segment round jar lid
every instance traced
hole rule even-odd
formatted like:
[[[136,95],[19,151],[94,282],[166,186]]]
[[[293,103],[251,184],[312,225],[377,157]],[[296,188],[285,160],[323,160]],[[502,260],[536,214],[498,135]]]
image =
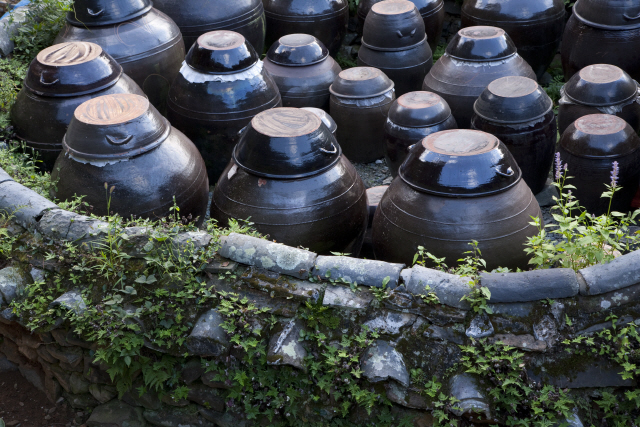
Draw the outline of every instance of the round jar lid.
[[[382,95],[388,92],[394,88],[394,82],[385,75],[381,70],[371,67],[355,67],[341,71],[332,84],[329,89],[331,94],[339,97],[356,99],[361,98],[370,98]]]
[[[493,135],[476,130],[457,129],[433,133],[413,146],[399,170],[399,175],[403,181],[418,191],[442,196],[459,197],[477,197],[502,192],[517,184],[521,177],[521,172],[515,160],[505,145]]]
[[[612,30],[622,30],[640,28],[640,0],[609,0],[605,1],[599,0],[577,0],[573,7],[573,14],[584,23],[593,27]]]
[[[333,135],[319,117],[312,112],[296,108],[281,107],[263,111],[254,117],[248,127],[244,130],[240,139],[233,152],[234,161],[249,173],[262,177],[288,179],[300,178],[315,175],[332,167],[338,162],[341,155],[341,149]]]
[[[389,120],[395,124],[400,126],[418,128],[429,127],[443,122],[451,116],[451,111],[449,106],[444,99],[435,93],[424,91],[408,92],[395,100],[390,109],[388,115]]]
[[[333,118],[325,111],[321,109],[313,107],[302,107],[303,110],[309,111],[313,113],[320,118],[325,125],[329,129],[331,133],[335,135],[337,129],[337,125]]]
[[[306,66],[315,64],[324,61],[329,55],[328,50],[322,42],[312,35],[304,34],[290,34],[282,37],[272,45],[267,53],[267,58],[273,63],[284,66]]]
[[[256,64],[259,58],[255,50],[246,40],[241,34],[232,31],[222,30],[206,32],[198,38],[196,42],[191,47],[185,59],[186,63],[195,70],[207,74],[229,74],[241,72],[251,67]]]
[[[508,58],[516,54],[517,50],[513,42],[503,29],[497,27],[485,26],[474,26],[461,29],[452,39],[449,43],[445,51],[448,56],[465,61],[496,61]]]
[[[31,63],[25,79],[26,88],[41,96],[58,97],[65,97],[78,96],[99,91],[114,85],[122,74],[122,67],[96,43],[76,41],[53,45],[41,51]]]
[[[630,125],[625,121],[617,116],[605,114],[593,114],[579,118],[565,130],[560,141],[561,146],[570,153],[579,157],[594,158],[613,158],[627,155],[640,147],[640,139]]]
[[[424,21],[414,3],[407,0],[386,0],[374,4],[366,18],[363,29],[362,45],[373,50],[395,51],[408,49],[426,41]]]
[[[539,85],[535,80],[520,76],[508,76],[493,80],[474,103],[474,113],[489,121],[497,123],[522,123],[536,120],[546,115],[553,107],[553,101]]]
[[[626,102],[638,96],[638,85],[628,74],[618,67],[610,64],[594,64],[584,68],[572,76],[570,80],[564,86],[564,92],[567,97],[578,104],[593,106],[610,106]]]
[[[85,26],[100,26],[113,24],[127,21],[133,19],[146,13],[152,8],[152,4],[151,0],[74,0],[73,10],[67,13],[67,21],[73,25],[82,27]]]
[[[167,137],[171,129],[169,122],[151,105],[146,97],[132,94],[112,94],[94,98],[81,104],[76,110],[63,140],[63,147],[74,157],[90,160],[107,161],[133,157],[148,151],[160,145]]]

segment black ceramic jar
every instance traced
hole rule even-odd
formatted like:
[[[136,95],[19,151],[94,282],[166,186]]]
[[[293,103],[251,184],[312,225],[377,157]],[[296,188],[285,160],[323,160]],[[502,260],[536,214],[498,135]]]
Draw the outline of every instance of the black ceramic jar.
[[[92,99],[80,105],[75,112],[63,141],[63,151],[57,159],[51,179],[58,182],[51,194],[61,200],[72,200],[76,195],[84,197],[83,201],[93,206],[93,214],[104,215],[113,212],[125,218],[133,217],[159,219],[171,214],[174,203],[179,207],[181,216],[201,223],[206,213],[209,187],[204,163],[195,146],[180,132],[172,127],[166,119],[142,96],[130,94],[113,94]]]
[[[301,33],[313,35],[318,39],[328,48],[331,55],[337,54],[346,32],[349,15],[348,0],[263,0],[267,23],[266,38],[267,47],[271,45],[284,35]]]
[[[636,132],[640,131],[640,97],[638,91],[638,84],[628,74],[618,67],[607,64],[594,64],[584,68],[577,73],[565,84],[561,90],[562,97],[559,101],[558,118],[559,131],[562,135],[568,126],[580,117],[591,114],[613,114],[622,118],[633,127]]]
[[[432,52],[427,42],[423,21],[415,5],[407,0],[385,0],[374,5],[368,15],[365,24],[361,47],[358,52],[358,65],[377,68],[384,72],[395,84],[396,95],[399,96],[412,91],[420,90],[424,78],[431,68],[433,64]]]
[[[98,96],[119,93],[130,93],[144,95],[141,89],[122,71],[122,67],[98,45],[86,42],[70,42],[51,46],[38,53],[30,65],[23,86],[11,110],[11,119],[16,136],[37,153],[42,169],[50,171],[62,148],[62,140],[76,108],[85,101]]]
[[[234,151],[233,158],[222,175],[214,191],[211,206],[211,217],[217,220],[220,225],[225,226],[230,218],[250,220],[258,231],[281,243],[296,247],[301,246],[318,253],[328,254],[332,251],[345,252],[357,256],[360,250],[367,225],[368,211],[365,187],[355,169],[342,153],[339,145],[329,130],[314,113],[300,109],[290,108],[275,108],[261,113],[254,117]]]
[[[375,213],[372,234],[374,251],[377,259],[411,265],[419,245],[437,257],[444,257],[447,265],[454,265],[470,248],[469,244],[473,239],[477,241],[488,270],[500,267],[527,269],[528,257],[524,250],[527,238],[537,234],[537,228],[529,224],[532,217],[541,217],[541,211],[533,194],[521,177],[520,169],[505,145],[492,135],[474,130],[449,130],[432,134],[413,147],[394,180],[384,195]]]
[[[372,162],[383,157],[385,153],[384,142],[384,127],[390,107],[395,99],[394,84],[383,72],[377,69],[368,67],[354,67],[341,72],[330,88],[330,113],[337,125],[337,138],[347,158],[354,162],[363,163]]]
[[[444,54],[436,63],[426,77],[423,84],[423,90],[434,92],[441,96],[447,101],[460,128],[469,128],[473,111],[473,105],[478,97],[491,82],[501,77],[508,76],[522,76],[535,79],[536,75],[528,64],[517,53],[515,46],[508,35],[501,28],[480,26],[461,29],[448,45]]]
[[[640,80],[640,0],[577,0],[573,8],[573,12],[567,23],[564,33],[561,49],[562,65],[566,82],[580,70],[589,65],[596,64],[611,64],[619,67],[629,74],[634,80]]]
[[[342,69],[330,55],[325,46],[316,38],[307,34],[291,34],[281,38],[271,46],[264,61],[264,66],[277,85],[281,94],[283,106],[299,108],[304,107],[314,107],[329,111],[329,88]]]
[[[427,37],[427,41],[432,51],[434,52],[440,41],[445,15],[444,4],[444,0],[409,0],[415,4],[419,11],[423,20]],[[384,0],[359,0],[357,11],[358,25],[358,33],[362,35],[365,20],[373,5]]]
[[[617,162],[619,171],[616,184],[623,188],[614,194],[610,210],[626,213],[631,209],[631,203],[638,189],[640,176],[640,139],[632,128],[622,119],[616,116],[604,114],[594,114],[581,117],[567,128],[560,141],[560,156],[562,161],[568,165],[568,176],[567,183],[575,186],[572,192],[582,207],[592,214],[599,215],[608,212],[610,199],[601,197],[602,193],[607,191],[605,184],[611,185],[612,178],[613,162]]]
[[[154,7],[171,17],[179,27],[184,39],[187,50],[193,45],[199,36],[207,32],[218,30],[227,30],[237,32],[243,35],[256,51],[262,53],[264,49],[264,43],[266,24],[262,0],[153,0]]]
[[[535,80],[524,77],[511,76],[494,80],[485,90],[474,104],[474,115],[471,122],[471,128],[492,134],[505,144],[513,156],[521,170],[523,179],[535,195],[543,190],[553,162],[557,138],[557,128],[552,100]]]
[[[466,0],[463,4],[461,12],[463,27],[476,26],[494,26],[504,29],[513,41],[519,53],[532,68],[539,79],[545,73],[558,50],[564,29],[565,19],[565,5],[563,0],[502,0],[498,4],[491,0]]]
[[[203,34],[191,48],[184,63],[169,92],[168,109],[167,117],[175,127],[183,132],[193,141],[205,160],[210,182],[215,183],[231,158],[232,149],[239,140],[239,133],[258,112],[281,105],[280,95],[274,81],[265,70],[255,51],[242,35],[229,31],[221,30]]]
[[[177,74],[185,55],[184,43],[179,28],[168,16],[152,7],[151,0],[74,0],[74,10],[68,12],[65,25],[55,39],[55,43],[78,41],[92,42],[99,45],[121,65],[125,73],[135,81],[149,98],[152,104],[164,114],[166,110],[166,99],[170,85]]]
[[[406,157],[411,146],[419,142],[427,136],[433,133],[457,128],[457,124],[451,113],[449,106],[439,95],[429,92],[418,91],[405,94],[396,99],[389,110],[388,117],[384,127],[386,155],[386,162],[392,176],[396,177],[400,166]]]
[[[313,107],[304,107],[301,109],[309,111],[313,113],[320,118],[325,125],[334,136],[336,136],[337,128],[337,124],[329,114],[324,110]]]

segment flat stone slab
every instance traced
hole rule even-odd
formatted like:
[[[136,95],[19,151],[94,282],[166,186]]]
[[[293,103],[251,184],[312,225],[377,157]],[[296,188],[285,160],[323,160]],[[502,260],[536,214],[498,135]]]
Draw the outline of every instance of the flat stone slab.
[[[579,270],[580,273],[586,283],[586,289],[580,293],[586,295],[597,295],[618,290],[640,283],[640,250],[638,250],[616,258],[610,262],[605,264],[599,264]]]
[[[225,352],[229,345],[226,332],[220,325],[226,320],[215,309],[211,309],[200,316],[197,321],[195,326],[186,341],[186,346],[190,353],[202,356],[210,356],[215,357],[219,356]]]
[[[318,256],[313,271],[313,276],[323,279],[342,279],[349,283],[355,283],[362,285],[373,287],[382,287],[385,282],[387,288],[392,289],[396,288],[399,282],[400,274],[405,264],[396,264],[372,260],[366,260],[343,256]]]
[[[20,270],[14,267],[6,267],[0,271],[0,306],[7,305],[17,298],[21,293],[26,285],[26,281]]]
[[[50,303],[49,307],[52,308],[60,307],[70,311],[74,311],[78,316],[86,311],[86,304],[79,290],[73,290],[65,293],[52,302]]]
[[[374,383],[393,379],[405,387],[409,387],[410,377],[401,354],[387,342],[382,340],[377,340],[373,345],[368,348],[363,357],[362,368],[363,374],[369,381]]]
[[[377,330],[379,333],[393,335],[398,335],[402,328],[411,326],[415,321],[417,317],[416,315],[391,311],[386,311],[375,318],[364,323],[370,330]]]
[[[505,345],[518,348],[527,351],[544,352],[547,348],[547,343],[542,340],[536,340],[533,335],[525,334],[521,335],[507,334],[496,334],[490,341],[494,343],[501,342]]]
[[[469,310],[470,306],[466,301],[462,301],[462,297],[470,293],[470,279],[420,266],[415,266],[410,269],[403,270],[402,274],[407,290],[413,294],[418,295],[425,295],[431,292],[435,293],[438,297],[441,303],[457,308]],[[428,291],[426,285],[430,288]]]
[[[50,238],[88,244],[88,245],[105,237],[109,231],[109,227],[108,223],[60,209],[46,211],[38,223],[37,230],[42,234]]]
[[[300,336],[300,332],[304,329],[304,323],[296,318],[288,322],[284,328],[279,334],[275,334],[271,337],[267,357],[267,363],[270,365],[288,365],[302,370],[306,370],[304,359],[307,355],[307,351],[299,340]]]
[[[577,295],[579,291],[579,285],[576,274],[572,269],[564,268],[555,268],[553,269],[538,270],[515,273],[481,273],[480,278],[481,285],[488,288],[491,292],[491,303],[504,303],[536,301],[548,298],[569,298]]]
[[[31,229],[37,225],[38,221],[46,210],[59,208],[54,203],[30,189],[14,181],[6,181],[0,184],[0,211],[12,216],[15,222],[26,228]]]
[[[108,403],[95,407],[86,423],[87,427],[145,427],[147,424],[143,416],[143,409],[134,407],[116,399]]]
[[[325,291],[323,301],[323,305],[345,308],[356,309],[366,309],[374,298],[373,294],[362,292],[353,292],[349,287],[343,286],[328,286]]]

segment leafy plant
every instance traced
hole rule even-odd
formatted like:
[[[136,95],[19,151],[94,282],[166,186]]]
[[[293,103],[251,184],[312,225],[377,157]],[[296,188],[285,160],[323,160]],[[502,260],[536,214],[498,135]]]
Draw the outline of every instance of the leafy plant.
[[[28,64],[15,59],[10,59],[2,58],[0,61],[0,129],[9,126],[10,122],[9,116],[10,110],[13,105],[22,86],[22,83],[25,78]]]

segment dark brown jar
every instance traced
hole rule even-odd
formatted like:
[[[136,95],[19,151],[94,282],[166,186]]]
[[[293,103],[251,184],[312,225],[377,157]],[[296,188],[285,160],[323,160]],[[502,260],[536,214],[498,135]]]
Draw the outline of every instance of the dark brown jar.
[[[565,5],[563,0],[502,0],[497,4],[489,0],[468,0],[463,3],[461,14],[463,27],[476,26],[492,26],[501,28],[506,31],[513,41],[519,53],[532,68],[539,79],[545,73],[558,50],[564,29],[565,17]]]
[[[166,99],[170,85],[180,69],[180,65],[184,59],[185,51],[184,43],[178,26],[165,14],[153,8],[150,0],[74,0],[74,10],[68,13],[65,25],[55,39],[55,43],[78,41],[92,42],[99,45],[121,65],[125,73],[139,85],[155,107],[162,113],[166,113]]]
[[[264,61],[264,66],[277,85],[281,94],[283,106],[299,108],[306,107],[314,107],[328,111],[330,94],[328,89],[342,69],[330,55],[327,49],[317,38],[307,34],[292,34],[282,37],[271,46]]]
[[[365,23],[361,47],[358,52],[358,65],[377,68],[384,72],[395,84],[396,95],[399,96],[412,91],[420,90],[424,78],[433,65],[432,53],[427,42],[424,25],[418,10],[413,3],[407,0],[386,0],[373,5]]]
[[[85,42],[68,42],[48,47],[39,53],[30,65],[23,86],[11,110],[11,120],[17,137],[37,153],[42,169],[50,171],[62,148],[62,140],[76,108],[84,102],[98,96],[119,93],[129,93],[145,95],[136,83],[123,73],[121,66],[97,44]]]
[[[301,109],[309,111],[313,113],[320,118],[325,125],[330,131],[335,138],[336,136],[337,128],[337,124],[329,114],[324,110],[312,107],[304,107]]]
[[[566,82],[580,70],[589,65],[596,64],[611,64],[619,67],[629,74],[634,80],[640,80],[640,0],[577,0],[573,8],[573,12],[567,23],[564,33],[561,49],[562,65]]]
[[[266,38],[267,47],[271,45],[284,35],[301,33],[313,35],[318,39],[328,48],[331,55],[336,56],[346,32],[349,15],[348,0],[263,0],[267,23]]]
[[[457,125],[446,102],[439,95],[429,92],[418,91],[420,92],[411,92],[401,96],[393,103],[389,111],[387,120],[384,127],[386,151],[386,162],[392,176],[396,177],[400,166],[405,159],[411,146],[419,142],[427,136],[433,133],[451,129],[456,129]]]
[[[558,122],[560,134],[564,133],[568,126],[580,117],[591,114],[612,114],[620,117],[630,124],[636,132],[640,131],[640,99],[638,91],[638,84],[628,74],[618,67],[607,64],[596,64],[585,67],[577,73],[562,87],[561,92],[562,97],[559,101]]]
[[[132,217],[158,219],[171,215],[174,204],[178,206],[182,217],[202,223],[206,213],[209,187],[204,163],[195,146],[179,131],[171,127],[170,123],[142,96],[130,94],[115,94],[98,97],[85,102],[76,109],[63,142],[63,151],[57,159],[51,178],[57,184],[51,195],[61,200],[70,200],[76,196],[84,196],[83,201],[93,206],[93,213],[97,215],[118,214],[126,219]]]
[[[612,178],[613,162],[617,162],[619,170],[617,183],[622,189],[616,192],[611,202],[611,211],[626,213],[631,209],[631,203],[639,187],[640,171],[640,139],[632,128],[622,119],[616,116],[604,114],[594,114],[581,117],[567,128],[560,141],[560,157],[568,166],[568,176],[567,183],[576,186],[571,190],[581,206],[593,215],[600,215],[608,212],[610,199],[601,197],[602,193],[607,191],[605,184],[611,185]]]
[[[384,125],[386,121],[389,109],[395,99],[394,84],[384,73],[377,69],[368,67],[354,67],[341,72],[330,88],[330,113],[337,125],[337,138],[346,157],[354,162],[363,163],[372,162],[383,157],[385,153],[384,140]]]
[[[211,218],[216,219],[221,226],[226,226],[230,218],[252,221],[257,231],[280,243],[295,247],[300,246],[321,254],[328,254],[332,251],[349,253],[355,256],[359,253],[367,226],[368,210],[364,184],[349,161],[343,156],[339,145],[329,130],[314,113],[300,109],[290,108],[275,108],[261,113],[253,118],[234,150],[233,158],[222,175],[214,191],[211,206]]]
[[[415,4],[419,11],[423,20],[427,37],[427,41],[432,51],[435,51],[440,41],[445,15],[444,4],[444,0],[409,0]],[[357,14],[358,20],[358,33],[362,34],[365,21],[368,14],[373,6],[377,3],[384,0],[360,0],[358,4]]]
[[[173,83],[169,95],[167,116],[175,127],[185,133],[194,143],[204,158],[211,183],[215,183],[231,158],[232,149],[239,140],[239,133],[258,112],[281,105],[280,95],[274,81],[265,70],[255,51],[241,34],[229,31],[221,30],[207,33],[199,37],[196,43],[192,46],[180,71]]]
[[[522,178],[535,195],[543,190],[553,162],[557,138],[557,127],[553,106],[553,102],[536,81],[525,77],[513,76],[497,79],[491,83],[474,104],[474,115],[471,122],[471,128],[486,132],[495,136],[506,145],[522,171]]]
[[[527,269],[529,256],[523,251],[528,238],[538,233],[537,228],[529,224],[532,217],[541,217],[540,208],[530,189],[521,178],[520,170],[507,148],[493,135],[473,130],[449,130],[432,134],[413,147],[394,180],[380,202],[374,216],[372,237],[376,259],[412,265],[418,246],[438,257],[444,257],[447,265],[455,265],[471,248],[468,244],[473,240],[477,241],[488,270],[502,267]]]
[[[508,35],[501,28],[480,26],[461,29],[448,45],[444,55],[438,60],[424,80],[423,90],[434,92],[443,97],[448,104],[460,128],[469,128],[473,111],[473,105],[478,97],[491,82],[501,77],[508,76],[522,76],[535,79],[536,75],[528,64],[517,53],[515,46]]]
[[[264,43],[266,24],[262,0],[153,0],[153,6],[172,18],[179,27],[187,50],[193,45],[199,36],[207,32],[218,30],[227,30],[237,32],[243,35],[256,51],[262,53],[264,49]]]

